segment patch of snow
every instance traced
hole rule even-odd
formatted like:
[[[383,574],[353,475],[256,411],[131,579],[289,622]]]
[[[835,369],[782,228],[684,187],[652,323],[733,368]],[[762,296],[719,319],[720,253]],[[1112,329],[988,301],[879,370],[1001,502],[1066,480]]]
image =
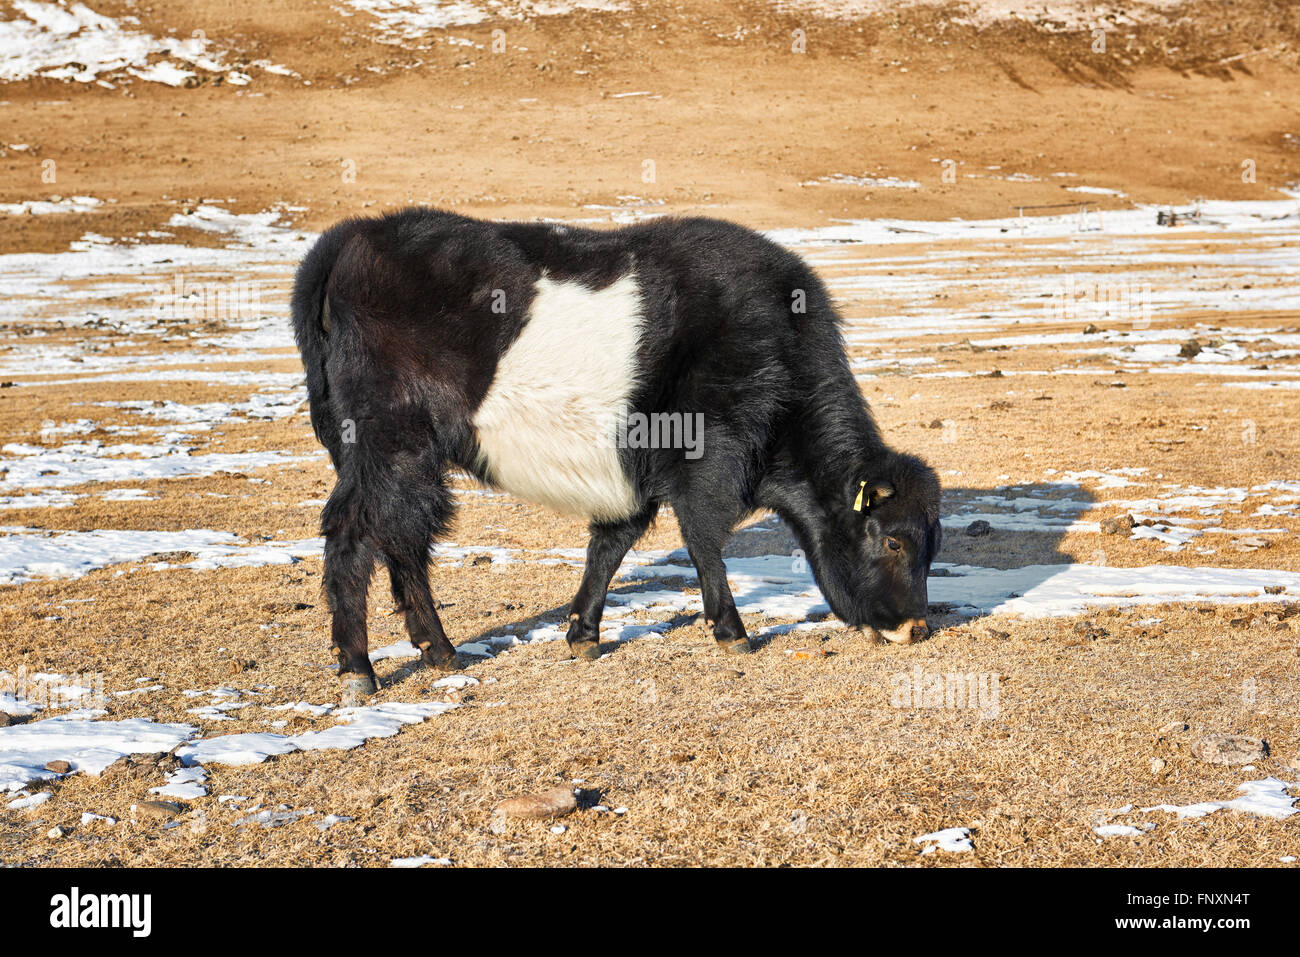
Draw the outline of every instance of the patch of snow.
[[[921,855],[927,855],[939,850],[957,853],[972,851],[974,847],[973,842],[970,838],[970,829],[962,827],[954,827],[912,838],[914,842],[927,845],[921,851]]]

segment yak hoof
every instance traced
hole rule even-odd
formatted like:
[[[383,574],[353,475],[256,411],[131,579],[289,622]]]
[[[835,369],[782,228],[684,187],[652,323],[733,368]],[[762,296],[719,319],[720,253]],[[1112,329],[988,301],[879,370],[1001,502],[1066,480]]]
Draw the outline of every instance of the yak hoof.
[[[423,660],[426,666],[442,672],[455,672],[461,669],[462,663],[459,655],[455,652],[443,658],[436,658],[431,655],[429,649],[424,649]]]
[[[571,656],[575,659],[589,661],[596,661],[601,655],[599,644],[597,641],[580,641],[570,644],[570,650]]]
[[[722,650],[729,654],[742,655],[752,654],[753,649],[747,638],[742,637],[731,641],[723,642],[719,643]]]
[[[341,676],[342,692],[342,702],[344,706],[355,706],[361,703],[368,697],[377,691],[377,684],[373,676],[366,675],[346,674]]]

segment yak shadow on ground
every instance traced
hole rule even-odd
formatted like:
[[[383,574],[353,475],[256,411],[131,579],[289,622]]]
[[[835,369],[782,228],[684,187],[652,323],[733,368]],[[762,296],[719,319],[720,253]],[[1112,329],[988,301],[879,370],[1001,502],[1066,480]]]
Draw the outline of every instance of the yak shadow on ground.
[[[1023,570],[1015,579],[1017,591],[1007,593],[1006,598],[1018,597],[1080,559],[1059,549],[1070,526],[1095,503],[1095,496],[1073,482],[1028,483],[991,488],[944,488],[942,509],[944,532],[942,548],[931,573],[932,598],[927,615],[934,633],[929,640],[942,640],[944,628],[985,617],[987,612],[977,607],[933,600],[934,579],[960,576],[960,566]],[[795,566],[802,554],[793,532],[774,515],[758,516],[733,534],[723,551],[727,560],[780,557]],[[507,623],[497,623],[464,640],[461,644],[488,643],[504,634],[520,635],[545,626],[567,628],[568,604]],[[802,591],[812,584],[811,572],[804,572],[805,582],[782,574],[765,581],[764,576],[747,576],[742,586],[734,588],[734,597],[741,608],[768,595]],[[691,590],[698,594],[698,583],[693,577],[666,575],[643,580],[625,580],[611,588],[609,609],[620,606],[619,598],[633,599],[638,593]],[[679,612],[646,624],[645,632],[663,633],[688,625],[698,624],[704,637],[701,613]],[[684,549],[679,549],[649,567],[691,566]],[[822,620],[832,617],[824,604],[808,613],[807,620]],[[602,653],[611,653],[635,636],[601,644]],[[757,638],[753,643],[759,650],[771,637]],[[473,653],[462,652],[463,662],[473,661]]]

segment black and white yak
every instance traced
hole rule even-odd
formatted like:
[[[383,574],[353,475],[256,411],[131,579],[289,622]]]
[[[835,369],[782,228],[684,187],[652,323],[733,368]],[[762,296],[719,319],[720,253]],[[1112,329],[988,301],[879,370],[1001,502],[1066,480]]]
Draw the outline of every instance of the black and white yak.
[[[306,371],[312,426],[333,460],[338,479],[321,516],[326,543],[324,577],[341,677],[353,693],[375,690],[366,631],[367,591],[375,560],[385,563],[412,642],[435,668],[455,667],[456,654],[439,621],[428,580],[429,543],[445,533],[455,505],[446,477],[453,466],[524,499],[590,520],[585,572],[570,611],[567,641],[574,657],[598,658],[599,624],[611,576],[665,502],[672,506],[700,582],[704,614],[722,648],[740,653],[751,649],[727,582],[721,549],[737,523],[756,510],[773,510],[794,529],[831,610],[844,621],[900,643],[926,636],[927,575],[940,543],[938,479],[928,465],[885,444],[850,370],[836,314],[822,284],[799,257],[740,225],[702,218],[662,219],[605,232],[546,224],[484,222],[433,209],[411,209],[377,218],[349,219],[324,232],[298,269],[292,304],[293,326]]]

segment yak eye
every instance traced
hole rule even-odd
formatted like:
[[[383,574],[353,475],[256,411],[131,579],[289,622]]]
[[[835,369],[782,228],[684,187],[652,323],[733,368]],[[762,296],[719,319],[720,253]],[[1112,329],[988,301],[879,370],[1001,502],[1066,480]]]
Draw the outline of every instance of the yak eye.
[[[893,551],[899,551],[901,548],[901,544],[896,538],[890,537],[885,539],[885,542],[889,549]]]

